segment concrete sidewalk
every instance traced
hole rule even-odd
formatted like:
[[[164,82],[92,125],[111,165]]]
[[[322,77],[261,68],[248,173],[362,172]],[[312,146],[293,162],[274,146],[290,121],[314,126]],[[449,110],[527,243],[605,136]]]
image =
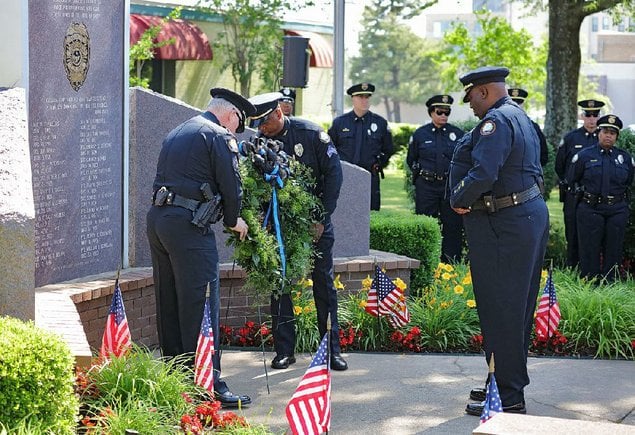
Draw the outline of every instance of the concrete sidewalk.
[[[332,373],[332,417],[330,434],[469,434],[479,426],[479,418],[463,413],[470,388],[482,385],[487,373],[484,356],[424,354],[344,353],[349,365],[349,371]],[[610,423],[587,433],[635,433],[635,362],[629,361],[581,360],[558,358],[530,358],[528,363],[531,381],[525,392],[528,415]],[[262,353],[250,351],[224,351],[222,357],[223,377],[233,392],[250,395],[253,403],[241,411],[251,424],[265,424],[275,433],[284,433],[288,427],[284,409],[310,362],[310,354],[296,355],[298,362],[286,370],[274,370],[268,367],[274,354],[265,353],[269,388],[268,394]],[[541,434],[567,433],[556,429]],[[527,426],[527,431],[506,433],[537,433]]]

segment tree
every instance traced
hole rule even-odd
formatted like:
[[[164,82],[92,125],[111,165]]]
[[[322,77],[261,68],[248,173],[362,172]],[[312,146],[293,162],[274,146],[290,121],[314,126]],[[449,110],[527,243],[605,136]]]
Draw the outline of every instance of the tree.
[[[436,87],[437,74],[431,57],[436,47],[415,35],[407,25],[401,22],[402,18],[395,10],[394,5],[382,6],[382,0],[375,0],[372,5],[366,6],[363,13],[362,25],[365,30],[359,36],[360,54],[351,59],[350,79],[354,82],[370,82],[377,86],[375,95],[383,102],[389,121],[401,122],[400,103],[420,103],[433,92],[439,92]]]
[[[149,72],[144,70],[145,62],[154,58],[155,50],[164,46],[174,44],[176,38],[172,38],[161,41],[157,41],[158,36],[166,22],[180,17],[182,7],[177,7],[166,17],[161,20],[160,24],[152,26],[145,30],[137,42],[130,47],[129,56],[129,86],[140,86],[145,88],[149,88],[150,82]]]
[[[288,11],[311,5],[311,1],[261,0],[256,2],[249,0],[204,0],[200,3],[204,9],[217,15],[222,19],[224,30],[214,45],[220,49],[222,56],[222,63],[221,70],[231,69],[231,73],[234,80],[239,86],[241,95],[249,96],[255,75],[260,79],[263,88],[270,91],[278,86],[279,78],[281,74],[283,31],[282,26],[284,13]]]
[[[445,48],[438,54],[438,64],[442,67],[440,74],[444,84],[450,89],[461,90],[459,79],[460,74],[485,65],[498,65],[510,67],[510,74],[507,83],[512,87],[517,86],[528,90],[530,97],[528,102],[541,107],[544,103],[544,86],[546,75],[544,67],[547,55],[546,42],[539,46],[534,45],[532,37],[528,31],[523,29],[517,31],[503,18],[491,15],[485,11],[476,12],[478,25],[482,28],[482,33],[476,38],[472,37],[463,23],[455,24],[444,36]]]
[[[570,0],[549,0],[549,51],[546,66],[547,76],[546,101],[546,119],[544,132],[549,143],[558,143],[563,135],[577,125],[577,112],[578,88],[581,58],[579,38],[580,29],[583,19],[588,15],[610,9],[615,8],[614,12],[618,14],[625,12],[627,8],[635,9],[635,0],[596,0],[592,1]],[[525,1],[531,4],[542,4],[541,0]]]

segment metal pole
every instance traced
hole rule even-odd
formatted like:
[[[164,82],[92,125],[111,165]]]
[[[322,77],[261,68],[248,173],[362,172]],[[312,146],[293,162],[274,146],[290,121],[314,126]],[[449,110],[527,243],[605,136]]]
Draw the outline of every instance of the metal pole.
[[[333,87],[333,96],[332,111],[334,116],[340,116],[343,112],[344,74],[344,53],[345,31],[345,0],[335,0],[334,5],[334,49],[335,63],[333,73],[334,78]]]

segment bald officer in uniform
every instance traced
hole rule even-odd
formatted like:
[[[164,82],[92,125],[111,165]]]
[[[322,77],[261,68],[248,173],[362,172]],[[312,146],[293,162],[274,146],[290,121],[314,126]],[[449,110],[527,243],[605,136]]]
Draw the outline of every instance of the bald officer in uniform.
[[[549,228],[548,210],[541,194],[543,180],[540,162],[539,140],[531,122],[524,111],[508,97],[504,81],[510,70],[504,67],[481,67],[460,77],[466,93],[463,101],[468,103],[480,121],[465,141],[461,140],[455,151],[450,170],[450,202],[453,209],[462,215],[467,237],[474,290],[487,362],[494,355],[497,381],[504,412],[526,413],[524,387],[529,384],[526,361]],[[483,408],[483,402],[467,404],[466,413],[479,416]]]
[[[379,210],[381,205],[380,190],[380,175],[383,176],[383,169],[388,163],[390,157],[393,153],[393,142],[392,135],[387,122],[383,117],[370,111],[370,98],[375,90],[375,86],[369,83],[360,83],[350,87],[346,92],[351,98],[353,110],[335,118],[328,132],[342,160],[364,168],[371,173],[371,187],[370,210]]]
[[[321,201],[324,211],[323,219],[315,228],[315,240],[317,255],[311,276],[320,338],[326,333],[328,315],[331,314],[331,369],[342,371],[347,369],[348,365],[340,353],[337,292],[333,282],[333,255],[334,233],[331,216],[336,208],[343,177],[339,156],[329,136],[316,124],[296,117],[290,118],[284,115],[279,104],[281,93],[268,93],[255,96],[249,100],[256,108],[256,114],[251,118],[250,127],[258,129],[259,135],[282,142],[284,151],[309,168],[316,181],[313,192]],[[271,365],[273,369],[285,369],[296,362],[294,352],[296,336],[292,298],[290,294],[286,293],[277,298],[271,297],[272,330],[276,355]]]
[[[539,138],[540,142],[540,162],[542,167],[544,168],[548,162],[548,147],[546,139],[540,127],[537,123],[532,120],[532,124]],[[515,103],[522,107],[526,100],[528,96],[528,92],[521,88],[508,88],[508,94],[512,99]]]
[[[454,100],[450,95],[434,95],[426,101],[431,122],[420,127],[414,132],[409,141],[406,162],[412,171],[412,177],[415,188],[415,213],[438,218],[441,224],[442,239],[441,260],[445,262],[455,262],[460,261],[462,252],[462,235],[463,229],[462,218],[450,208],[449,201],[446,194],[447,177],[450,163],[457,141],[465,134],[462,130],[447,122],[451,112],[451,106]]]
[[[583,149],[572,157],[571,170],[568,175],[568,184],[579,186],[581,197],[576,212],[576,218],[581,276],[589,278],[602,277],[613,280],[619,277],[619,267],[622,259],[624,240],[630,212],[627,194],[633,182],[635,162],[629,153],[614,146],[624,123],[615,115],[605,115],[597,120],[599,144]]]
[[[164,141],[159,156],[154,184],[153,205],[147,214],[147,234],[151,250],[156,303],[159,342],[163,356],[172,357],[187,354],[192,366],[202,319],[208,282],[211,290],[210,298],[211,320],[214,336],[219,337],[219,316],[220,302],[218,253],[212,224],[221,217],[226,227],[238,233],[241,240],[246,236],[248,227],[241,217],[242,184],[238,171],[237,146],[234,134],[244,131],[245,120],[255,112],[254,106],[241,96],[227,89],[215,88],[210,91],[212,98],[206,111],[184,122],[171,131]],[[248,396],[232,394],[220,376],[220,353],[218,349],[220,340],[216,340],[213,360],[215,397],[225,407],[236,407],[252,403]],[[219,195],[223,213],[215,219],[202,218],[198,212],[212,206],[217,200]]]
[[[572,267],[577,267],[579,262],[578,241],[576,226],[576,210],[578,202],[575,193],[575,186],[570,185],[566,182],[571,160],[575,154],[585,148],[594,146],[598,143],[597,128],[597,121],[601,109],[605,104],[599,100],[579,100],[578,105],[582,110],[583,126],[567,133],[561,141],[556,154],[555,169],[559,179],[560,199],[563,204],[564,225],[567,244],[567,266]]]

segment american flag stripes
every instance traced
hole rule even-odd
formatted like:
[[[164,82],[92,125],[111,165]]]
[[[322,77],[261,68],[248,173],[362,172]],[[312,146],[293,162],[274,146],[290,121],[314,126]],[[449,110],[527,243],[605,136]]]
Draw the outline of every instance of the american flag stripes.
[[[535,319],[535,332],[538,339],[547,340],[552,336],[557,329],[561,318],[561,315],[556,295],[555,287],[552,276],[552,268],[550,268],[544,290],[539,302]]]
[[[375,266],[375,278],[369,291],[365,310],[374,316],[387,315],[388,319],[392,326],[396,328],[404,326],[410,321],[410,317],[403,293],[378,266]]]
[[[486,394],[486,398],[483,405],[483,410],[481,414],[480,419],[481,423],[484,423],[494,416],[495,414],[503,412],[502,404],[494,374],[495,373],[491,372]]]
[[[205,301],[203,318],[198,339],[195,360],[195,384],[204,388],[210,392],[214,392],[214,381],[213,358],[215,352],[214,343],[214,338],[213,329],[211,323],[211,317],[209,297],[206,297]]]
[[[131,335],[128,324],[123,303],[122,293],[119,284],[118,278],[115,283],[115,288],[106,323],[106,326],[103,334],[100,355],[103,358],[108,358],[112,354],[117,357],[121,356],[128,350],[131,345]]]
[[[286,408],[286,415],[291,430],[294,435],[311,435],[329,431],[331,414],[330,399],[331,381],[328,363],[328,337],[329,331],[324,336],[310,365]]]

